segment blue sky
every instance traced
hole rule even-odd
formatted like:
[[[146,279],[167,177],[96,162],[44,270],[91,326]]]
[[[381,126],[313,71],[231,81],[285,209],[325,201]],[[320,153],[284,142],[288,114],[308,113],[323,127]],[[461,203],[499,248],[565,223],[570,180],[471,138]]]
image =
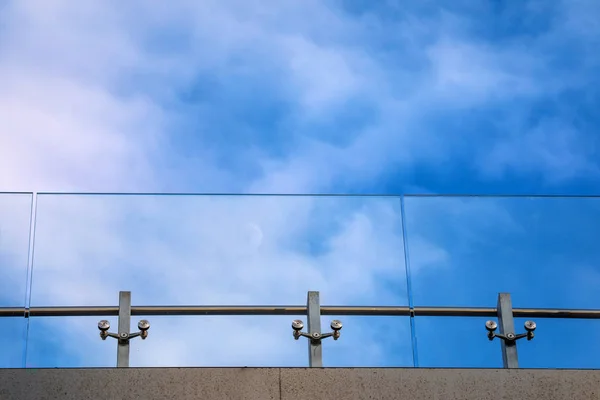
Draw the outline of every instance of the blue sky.
[[[596,1],[422,1],[417,5],[400,2],[328,1],[177,1],[167,6],[132,0],[126,4],[6,1],[0,11],[0,191],[237,193],[518,194],[598,195],[599,174],[598,91],[600,33],[594,19],[600,10]],[[406,239],[414,305],[495,305],[498,291],[511,291],[515,307],[599,307],[594,290],[599,280],[596,216],[600,211],[598,198],[405,197],[405,236],[399,197],[98,196],[38,194],[36,240],[31,260],[29,226],[32,195],[0,195],[0,300],[7,306],[116,304],[118,290],[132,290],[134,304],[304,304],[307,290],[320,290],[325,304],[408,304],[404,243]],[[154,318],[150,339],[133,345],[132,365],[306,365],[305,344],[292,341],[288,318],[247,318],[247,336],[226,329],[241,318]],[[114,364],[114,345],[97,338],[96,318],[49,319],[0,319],[1,366],[97,366]],[[409,320],[401,318],[346,318],[342,341],[326,343],[326,365],[413,365]],[[499,344],[487,342],[482,320],[415,318],[420,366],[500,366]],[[581,325],[593,333],[594,321],[538,321],[539,333],[534,341],[520,345],[523,366],[596,367],[600,349],[591,335],[564,342],[564,334]],[[76,332],[78,347],[49,334],[54,328]],[[199,338],[172,339],[172,331],[196,331]],[[225,332],[222,347],[209,343],[215,332]],[[273,334],[269,343],[254,339],[266,329]],[[28,331],[27,361],[23,361],[24,339]],[[467,351],[452,344],[460,337]],[[562,349],[551,348],[561,337]]]

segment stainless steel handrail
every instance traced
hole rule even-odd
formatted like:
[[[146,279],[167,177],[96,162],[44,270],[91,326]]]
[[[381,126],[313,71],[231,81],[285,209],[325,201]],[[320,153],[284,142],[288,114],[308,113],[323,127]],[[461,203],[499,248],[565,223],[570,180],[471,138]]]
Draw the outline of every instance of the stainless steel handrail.
[[[426,316],[449,317],[496,317],[498,308],[490,307],[451,307],[423,306],[411,308],[407,306],[321,306],[321,315],[358,316]],[[234,315],[306,315],[307,311],[307,306],[274,305],[226,306],[208,305],[200,306],[184,305],[182,306],[131,306],[131,315],[144,316],[161,316],[170,315],[174,316],[211,315],[217,316]],[[119,316],[119,306],[49,306],[25,308],[21,307],[0,307],[0,317],[56,317],[79,316]],[[513,308],[513,317],[534,318],[595,319],[600,319],[600,309],[562,309],[540,308]]]

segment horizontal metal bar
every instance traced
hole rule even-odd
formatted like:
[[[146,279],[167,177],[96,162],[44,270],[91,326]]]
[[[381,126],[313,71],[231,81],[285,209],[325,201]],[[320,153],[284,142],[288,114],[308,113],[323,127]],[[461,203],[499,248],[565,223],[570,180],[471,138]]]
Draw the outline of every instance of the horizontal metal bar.
[[[28,310],[28,316],[38,317],[53,316],[118,316],[119,306],[111,307],[97,307],[91,306],[87,307],[69,306],[63,307],[33,307]]]
[[[472,198],[476,197],[485,198],[555,198],[560,199],[565,198],[576,198],[589,199],[600,198],[600,193],[586,193],[574,194],[558,193],[554,194],[518,193],[509,194],[503,193],[416,193],[266,193],[248,193],[216,192],[73,192],[45,191],[36,193],[37,195],[100,196],[157,196],[212,196],[235,197],[393,197],[459,197]],[[33,194],[30,192],[6,192],[9,194]]]
[[[131,314],[137,316],[165,316],[170,315],[174,316],[199,315],[306,315],[307,306],[131,306]],[[80,307],[74,306],[58,307],[33,307],[28,310],[21,308],[0,308],[0,316],[10,317],[21,316],[43,317],[58,316],[118,316],[118,306],[101,307],[85,306]],[[388,316],[410,316],[410,310],[408,306],[380,306],[376,307],[364,306],[322,306],[321,315]]]
[[[535,309],[517,308],[513,308],[513,313],[514,317],[531,318],[546,318],[569,319],[600,319],[600,310],[596,309]]]
[[[141,306],[139,307],[132,307],[132,315],[306,315],[306,306]]]
[[[412,310],[407,306],[321,306],[321,315],[358,316],[408,316],[463,317],[495,317],[497,313],[497,308],[473,307],[416,307]],[[306,306],[131,306],[132,315],[141,316],[149,316],[222,315],[306,315]],[[62,307],[33,307],[29,309],[14,307],[8,307],[0,308],[0,317],[20,317],[101,316],[118,316],[118,306],[97,307],[91,306],[64,306]],[[558,309],[514,308],[513,312],[515,318],[553,318],[576,319],[600,319],[600,309]]]
[[[1,307],[0,310],[0,317],[24,317],[26,312],[24,308],[12,307]]]
[[[465,307],[414,307],[414,316],[426,316],[449,317],[496,317],[496,308],[487,308]]]

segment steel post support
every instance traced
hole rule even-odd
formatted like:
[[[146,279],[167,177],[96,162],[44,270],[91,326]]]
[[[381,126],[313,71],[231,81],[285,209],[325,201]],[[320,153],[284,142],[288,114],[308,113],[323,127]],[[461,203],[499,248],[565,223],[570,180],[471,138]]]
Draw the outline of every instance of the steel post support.
[[[119,291],[119,305],[118,328],[118,336],[125,339],[118,339],[117,367],[129,367],[129,360],[130,348],[128,339],[131,327],[130,323],[131,315],[131,291]]]
[[[319,294],[319,291],[309,291],[307,298],[307,310],[308,332],[311,336],[315,333],[321,334],[321,318]],[[322,367],[322,349],[321,340],[316,340],[310,339],[308,344],[309,348],[309,367]]]
[[[498,297],[497,310],[499,333],[504,335],[509,334],[515,334],[514,318],[513,316],[512,303],[510,293],[499,293]],[[518,368],[518,358],[516,341],[512,341],[500,340],[503,363],[503,368]]]

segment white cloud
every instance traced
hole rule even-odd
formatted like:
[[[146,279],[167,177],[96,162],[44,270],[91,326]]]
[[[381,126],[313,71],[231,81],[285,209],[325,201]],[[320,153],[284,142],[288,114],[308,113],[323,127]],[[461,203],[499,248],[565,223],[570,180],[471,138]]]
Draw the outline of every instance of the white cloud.
[[[62,79],[31,77],[21,71],[2,76],[6,83],[0,93],[0,118],[3,122],[0,153],[0,187],[15,190],[73,190],[110,189],[129,190],[151,185],[147,152],[152,151],[157,133],[147,118],[158,124],[160,120],[160,114],[144,101],[116,99],[101,89],[96,90]]]
[[[428,51],[434,71],[432,90],[435,96],[451,105],[472,106],[490,100],[502,99],[536,94],[545,88],[538,87],[532,76],[533,69],[529,64],[534,64],[532,58],[522,49],[506,51],[489,46],[477,45],[454,39],[450,40],[442,39],[431,47]]]
[[[570,179],[588,174],[597,175],[600,171],[598,167],[592,160],[597,150],[594,139],[586,139],[580,138],[575,127],[555,118],[544,118],[532,129],[526,132],[518,131],[520,134],[508,133],[503,141],[496,143],[484,159],[480,160],[482,171],[495,177],[507,171],[527,171],[535,174],[541,166],[546,173],[545,179],[548,183],[556,185]]]
[[[232,188],[236,192],[258,187],[262,191],[304,191],[329,187],[349,174],[359,183],[375,178],[389,166],[409,168],[413,162],[452,158],[458,143],[442,133],[423,131],[422,124],[437,108],[464,106],[551,93],[579,82],[571,73],[549,83],[550,68],[543,63],[549,40],[581,18],[580,6],[570,6],[569,20],[552,25],[548,34],[531,39],[526,46],[477,41],[466,35],[470,20],[446,12],[414,16],[395,29],[367,15],[357,19],[322,2],[292,2],[266,7],[258,2],[179,2],[174,5],[147,7],[135,2],[126,5],[72,4],[55,1],[39,7],[27,2],[11,2],[7,7],[2,55],[2,124],[11,128],[0,135],[1,170],[20,171],[0,174],[0,188],[36,190],[136,190],[186,190]],[[318,142],[300,141],[281,158],[262,160],[259,165],[267,167],[260,182],[244,182],[214,166],[212,152],[205,147],[191,148],[190,160],[176,159],[164,151],[180,133],[181,121],[194,121],[194,112],[184,113],[178,108],[177,92],[194,84],[203,73],[224,80],[249,75],[265,79],[264,91],[281,91],[294,105],[294,121],[327,117],[336,120],[338,109],[351,99],[371,103],[378,116],[368,128],[348,131],[352,145],[341,147],[323,146],[327,133],[311,135]],[[364,37],[391,30],[395,46],[388,52],[380,47],[370,48]],[[555,172],[541,159],[525,165],[524,170],[536,169],[551,177]],[[498,148],[512,143],[501,137],[494,139]],[[203,171],[204,179],[191,178],[190,170]],[[581,37],[580,32],[570,29],[571,41]],[[430,150],[423,143],[438,143],[439,150]],[[288,132],[289,140],[307,132]],[[466,134],[478,141],[484,133]],[[569,139],[577,144],[579,133]],[[76,169],[74,177],[63,172]],[[211,135],[235,133],[213,131]]]
[[[357,94],[363,92],[369,81],[369,77],[364,77],[356,70],[360,61],[342,49],[322,47],[302,37],[294,37],[284,40],[285,48],[289,53],[287,57],[292,78],[301,96],[300,101],[301,105],[306,108],[309,114],[314,113],[325,112],[329,105],[343,103],[346,99],[351,98]]]

